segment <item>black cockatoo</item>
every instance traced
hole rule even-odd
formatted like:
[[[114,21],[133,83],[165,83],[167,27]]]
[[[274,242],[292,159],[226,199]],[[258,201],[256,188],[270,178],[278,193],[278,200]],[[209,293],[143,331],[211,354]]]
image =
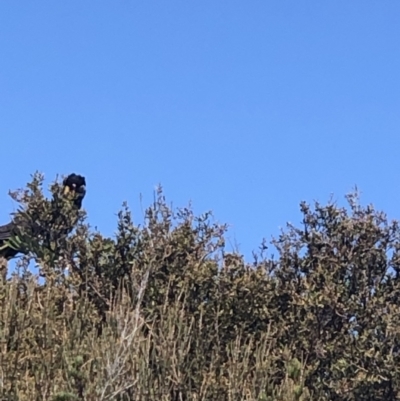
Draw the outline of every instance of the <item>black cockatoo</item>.
[[[9,259],[24,251],[12,245],[8,242],[14,237],[18,237],[20,226],[28,224],[16,216],[11,222],[0,227],[0,256]],[[73,208],[79,210],[86,193],[86,184],[85,177],[75,174],[71,174],[64,179],[63,184],[62,196],[72,202]]]

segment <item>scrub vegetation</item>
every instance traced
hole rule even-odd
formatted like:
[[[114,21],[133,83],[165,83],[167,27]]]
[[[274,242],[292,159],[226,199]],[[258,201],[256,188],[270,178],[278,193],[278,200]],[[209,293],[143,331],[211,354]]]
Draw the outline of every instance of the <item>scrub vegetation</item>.
[[[238,253],[225,251],[226,226],[217,224],[209,213],[197,217],[189,208],[172,209],[165,200],[161,188],[156,194],[154,202],[147,208],[143,223],[136,225],[126,204],[118,215],[116,235],[110,238],[92,230],[86,222],[84,209],[79,211],[60,205],[63,219],[49,219],[50,201],[43,194],[42,177],[36,174],[25,190],[12,194],[21,207],[18,213],[28,222],[42,222],[41,235],[31,236],[28,223],[19,240],[26,250],[12,270],[3,259],[0,281],[0,399],[9,401],[136,400],[194,401],[397,400],[400,396],[400,227],[370,206],[360,206],[356,193],[347,196],[347,207],[340,207],[332,202],[326,205],[301,203],[302,225],[288,227],[269,244],[263,243],[252,261],[247,261]],[[50,187],[54,198],[60,192],[61,186],[56,183]]]

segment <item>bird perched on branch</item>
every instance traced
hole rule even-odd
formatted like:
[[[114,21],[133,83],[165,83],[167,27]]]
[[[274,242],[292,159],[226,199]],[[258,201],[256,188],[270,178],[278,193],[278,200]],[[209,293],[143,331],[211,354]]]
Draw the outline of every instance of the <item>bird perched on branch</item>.
[[[63,192],[64,196],[71,197],[75,206],[79,209],[81,208],[83,199],[86,193],[86,182],[84,177],[73,173],[68,176],[68,177],[64,179],[63,184],[64,187]]]
[[[13,238],[17,238],[22,228],[26,228],[27,223],[17,216],[11,222],[0,227],[0,257],[9,259],[24,251],[24,250],[14,244],[11,244]],[[80,209],[86,193],[86,184],[85,177],[73,173],[66,177],[63,182],[62,197],[71,201],[73,206],[76,210]]]

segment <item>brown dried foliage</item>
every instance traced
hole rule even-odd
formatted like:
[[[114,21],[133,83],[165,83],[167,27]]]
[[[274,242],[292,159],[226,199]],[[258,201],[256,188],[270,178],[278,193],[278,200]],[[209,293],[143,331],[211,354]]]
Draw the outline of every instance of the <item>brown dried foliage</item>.
[[[35,175],[27,190],[15,195],[25,219],[41,223],[41,236],[32,236],[28,229],[24,240],[30,253],[18,261],[18,270],[6,278],[3,273],[0,284],[0,393],[3,400],[177,400],[259,400],[397,400],[400,394],[400,314],[398,298],[400,291],[399,226],[371,207],[361,207],[354,193],[348,197],[348,208],[341,208],[330,202],[327,206],[301,204],[303,223],[300,228],[291,226],[272,242],[277,251],[277,258],[267,257],[264,243],[252,263],[246,263],[240,254],[224,252],[225,226],[214,223],[210,213],[196,218],[190,209],[170,210],[159,190],[153,205],[147,209],[143,226],[134,225],[127,206],[119,213],[116,238],[106,238],[85,224],[85,215],[60,204],[63,219],[54,219],[54,211],[42,192],[42,177]],[[39,275],[34,275],[28,265],[31,259],[39,268]],[[61,188],[55,183],[51,189],[55,199]],[[76,229],[67,236],[72,224]]]

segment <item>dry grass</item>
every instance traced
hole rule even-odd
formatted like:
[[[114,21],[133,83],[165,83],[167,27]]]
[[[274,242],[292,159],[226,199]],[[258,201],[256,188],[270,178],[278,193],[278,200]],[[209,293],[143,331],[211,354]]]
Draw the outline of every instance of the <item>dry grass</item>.
[[[205,339],[198,335],[204,332],[201,318],[196,320],[186,312],[184,304],[164,305],[161,320],[153,321],[142,313],[140,297],[133,308],[129,297],[122,292],[116,298],[107,314],[107,322],[99,335],[96,324],[91,324],[87,317],[94,314],[93,308],[85,298],[76,298],[72,291],[59,305],[53,301],[60,298],[58,286],[39,286],[33,276],[28,280],[15,277],[1,286],[1,317],[0,390],[5,400],[105,400],[247,400],[268,400],[266,390],[272,386],[268,375],[273,372],[271,348],[275,346],[271,328],[260,340],[238,338],[226,346],[227,359],[222,362],[217,350],[211,348],[208,355],[203,354]],[[274,389],[275,399],[290,400],[307,399],[296,396],[302,384],[301,374],[285,377],[281,385]],[[198,377],[191,377],[192,372],[202,372]],[[144,292],[146,284],[145,280],[140,287]],[[197,369],[187,369],[188,364]]]

